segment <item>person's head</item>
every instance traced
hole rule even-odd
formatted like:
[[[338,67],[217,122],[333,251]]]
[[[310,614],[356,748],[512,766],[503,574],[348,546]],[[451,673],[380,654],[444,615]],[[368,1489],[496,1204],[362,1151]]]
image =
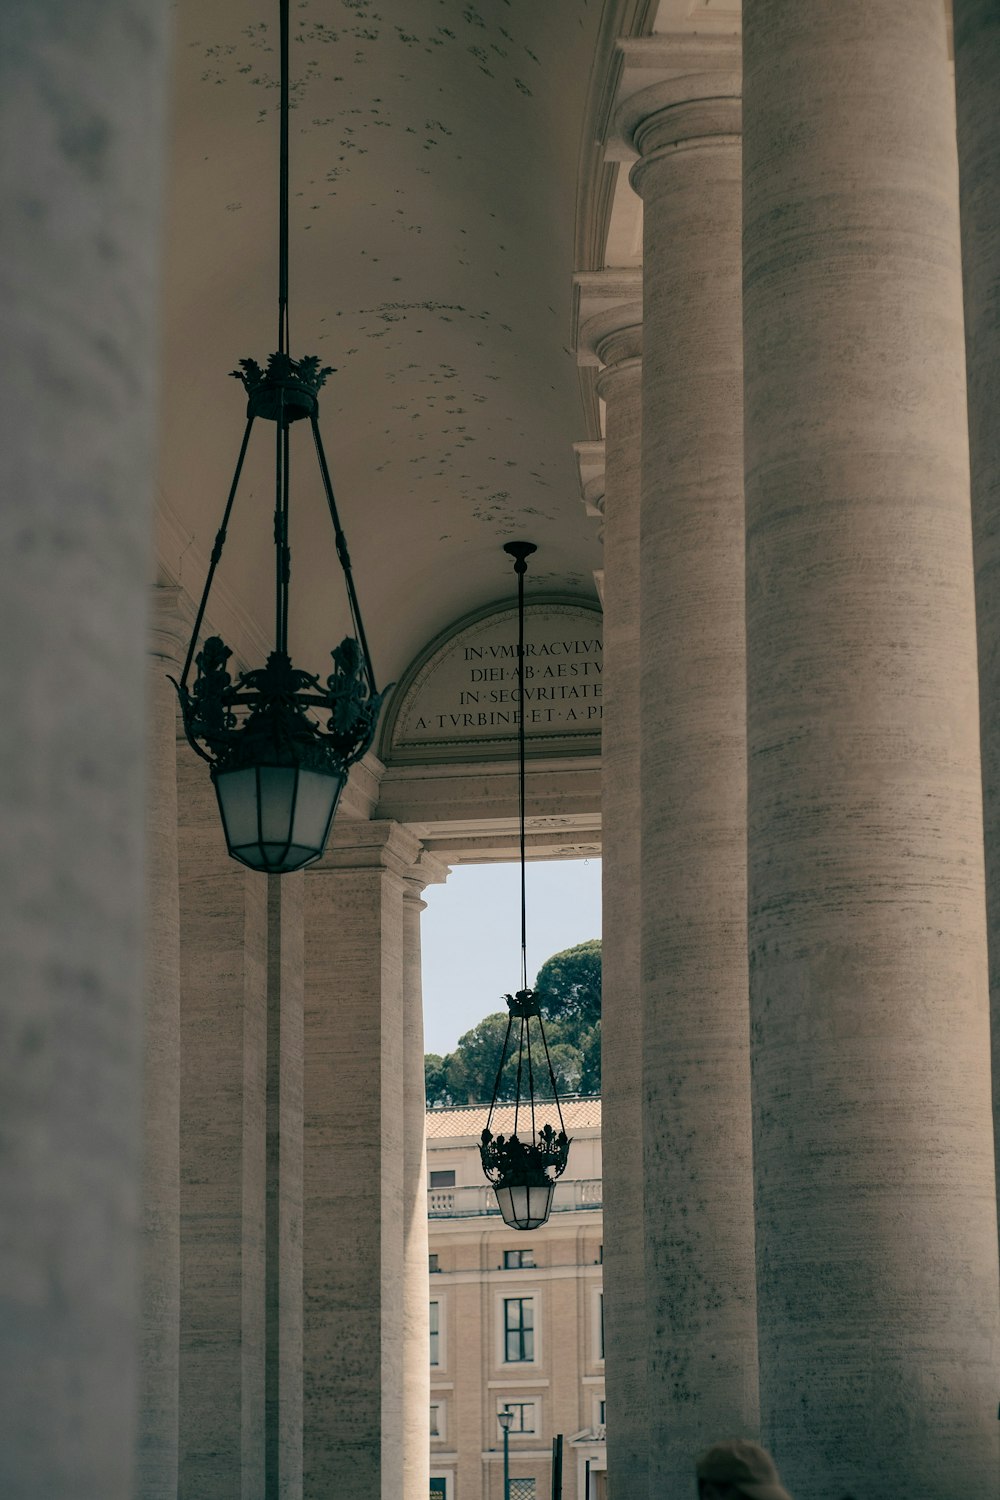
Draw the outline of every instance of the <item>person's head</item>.
[[[763,1448],[750,1440],[734,1439],[716,1444],[700,1455],[696,1463],[699,1500],[792,1500],[781,1483],[774,1461]]]

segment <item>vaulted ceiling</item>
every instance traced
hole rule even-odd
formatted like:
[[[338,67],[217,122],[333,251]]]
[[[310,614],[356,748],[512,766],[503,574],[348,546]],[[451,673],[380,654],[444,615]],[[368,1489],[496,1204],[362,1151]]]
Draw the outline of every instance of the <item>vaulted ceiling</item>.
[[[586,436],[571,338],[572,279],[579,165],[604,0],[292,0],[291,353],[313,353],[336,368],[321,396],[321,422],[380,679],[395,678],[429,638],[467,611],[510,593],[511,577],[501,543],[521,535],[539,544],[530,587],[592,598],[600,556],[594,527],[581,508],[572,443]],[[242,388],[226,377],[243,355],[263,360],[276,347],[277,209],[277,0],[181,0],[176,9],[171,172],[166,238],[159,555],[167,572],[197,592],[228,487],[245,418]],[[256,626],[266,636],[271,605],[272,428],[258,438],[223,559],[215,623],[247,650]],[[332,540],[303,433],[293,492],[293,654],[316,670],[345,627]]]

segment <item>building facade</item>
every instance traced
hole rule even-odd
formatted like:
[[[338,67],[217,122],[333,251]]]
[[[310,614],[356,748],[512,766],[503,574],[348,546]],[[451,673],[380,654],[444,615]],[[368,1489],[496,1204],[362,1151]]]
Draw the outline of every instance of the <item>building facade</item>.
[[[583,1500],[588,1481],[590,1500],[605,1500],[606,1484],[602,1217],[599,1098],[565,1100],[562,1112],[572,1143],[567,1171],[556,1190],[552,1215],[545,1227],[521,1234],[505,1227],[483,1178],[478,1147],[488,1111],[476,1106],[434,1109],[427,1116],[429,1284],[430,1288],[430,1492],[444,1500],[503,1500],[503,1440],[496,1414],[508,1406],[515,1415],[508,1435],[510,1500],[548,1500],[552,1490],[552,1439],[563,1436],[562,1493],[566,1500]],[[493,1130],[509,1131],[514,1111],[501,1107]],[[539,1126],[556,1116],[550,1106],[543,1106]]]
[[[174,693],[246,416],[232,366],[272,347],[276,233],[275,8],[271,0],[12,0],[0,55],[3,328],[0,793],[0,1493],[15,1500],[427,1500],[427,1230],[419,952],[421,891],[457,864],[517,854],[516,716],[530,705],[528,856],[604,856],[602,1181],[609,1500],[684,1500],[698,1449],[734,1431],[763,1438],[796,1500],[989,1496],[1000,1467],[996,1112],[1000,1105],[1000,23],[995,0],[348,0],[294,5],[291,240],[294,348],[337,366],[321,406],[379,683],[397,682],[377,747],[353,770],[325,856],[307,872],[266,880],[227,860],[211,783],[178,732]],[[251,458],[207,624],[249,670],[271,650],[273,470]],[[345,629],[327,515],[296,490],[291,526],[293,655],[318,673]],[[511,676],[509,539],[534,540],[532,679]]]

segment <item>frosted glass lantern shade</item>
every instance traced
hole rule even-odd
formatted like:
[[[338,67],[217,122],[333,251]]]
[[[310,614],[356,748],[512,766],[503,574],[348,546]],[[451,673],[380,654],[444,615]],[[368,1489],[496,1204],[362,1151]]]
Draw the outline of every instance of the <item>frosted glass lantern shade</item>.
[[[288,873],[310,864],[322,855],[346,777],[291,765],[260,765],[212,773],[229,852],[234,858],[257,871],[278,874]]]
[[[528,1230],[542,1226],[547,1220],[551,1210],[555,1183],[546,1180],[534,1183],[497,1184],[494,1189],[500,1211],[505,1223],[513,1229]]]

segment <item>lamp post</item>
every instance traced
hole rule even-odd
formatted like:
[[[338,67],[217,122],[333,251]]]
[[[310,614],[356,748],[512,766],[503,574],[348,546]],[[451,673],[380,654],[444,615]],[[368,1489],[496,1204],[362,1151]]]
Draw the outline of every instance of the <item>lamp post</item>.
[[[509,1433],[513,1420],[514,1414],[506,1404],[503,1409],[498,1415],[498,1419],[503,1435],[503,1500],[510,1500],[509,1461]]]

